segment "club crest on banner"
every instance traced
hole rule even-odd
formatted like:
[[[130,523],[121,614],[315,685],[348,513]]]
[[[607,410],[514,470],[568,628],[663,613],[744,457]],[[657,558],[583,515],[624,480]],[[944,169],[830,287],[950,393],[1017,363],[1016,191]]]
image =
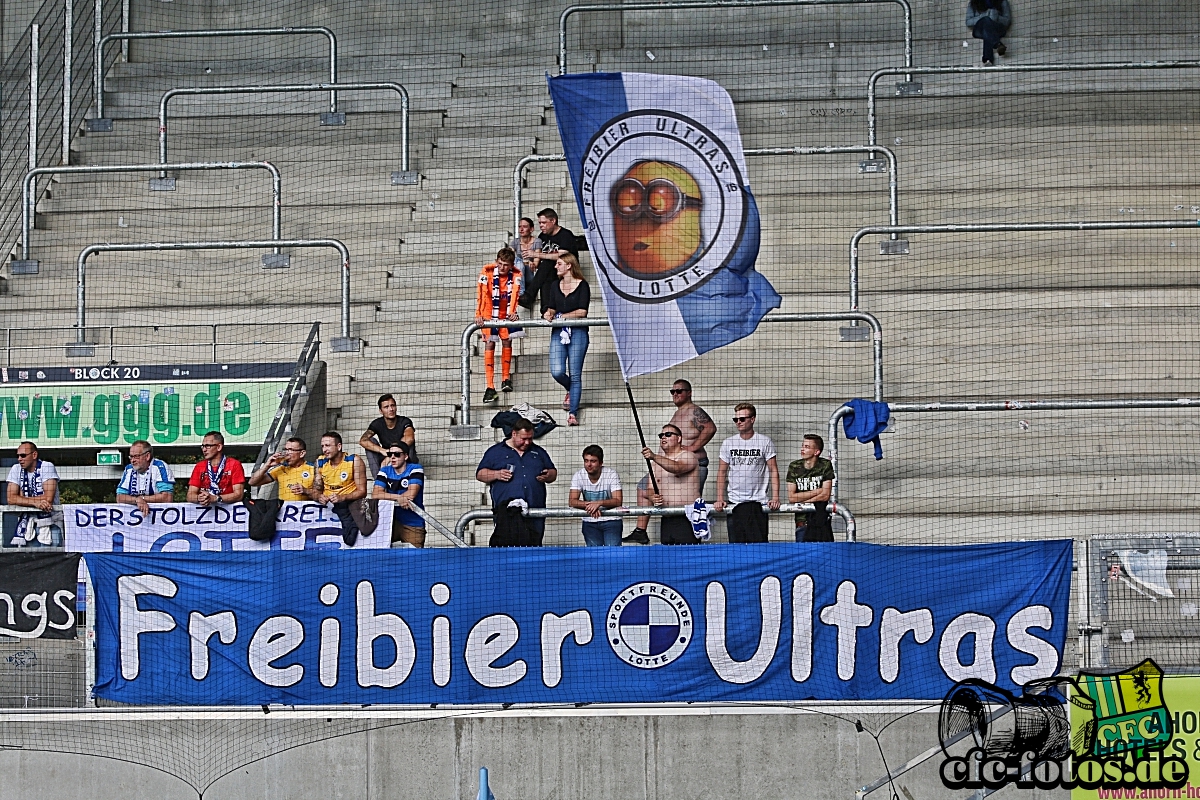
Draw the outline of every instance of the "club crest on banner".
[[[611,647],[618,657],[627,664],[643,669],[656,669],[674,661],[683,654],[692,638],[693,620],[691,609],[681,594],[669,586],[656,582],[642,582],[631,586],[619,594],[610,605],[606,619],[606,630]]]
[[[746,234],[750,203],[745,188],[746,181],[729,146],[703,124],[683,114],[662,110],[631,111],[615,118],[589,141],[579,194],[587,215],[589,232],[601,246],[592,248],[594,262],[613,290],[627,300],[642,303],[662,303],[692,292],[729,264]]]
[[[1162,696],[1163,671],[1150,658],[1130,669],[1111,675],[1080,674],[1076,681],[1077,692],[1071,696],[1072,748],[1076,755],[1111,756],[1120,753],[1164,748],[1172,737],[1171,719]]]

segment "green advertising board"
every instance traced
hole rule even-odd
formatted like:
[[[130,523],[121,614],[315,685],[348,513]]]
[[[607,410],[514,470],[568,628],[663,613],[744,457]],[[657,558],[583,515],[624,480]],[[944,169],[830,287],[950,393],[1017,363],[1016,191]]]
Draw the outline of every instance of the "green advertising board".
[[[227,444],[261,444],[278,407],[287,379],[188,382],[166,381],[77,384],[29,384],[0,386],[0,448],[15,447],[20,441],[31,440],[45,448],[126,445],[141,438],[157,445],[194,445],[207,431],[221,431]]]

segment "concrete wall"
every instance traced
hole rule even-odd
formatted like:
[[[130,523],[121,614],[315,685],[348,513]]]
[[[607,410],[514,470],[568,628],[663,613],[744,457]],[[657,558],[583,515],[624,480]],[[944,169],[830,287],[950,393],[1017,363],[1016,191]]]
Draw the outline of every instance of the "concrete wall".
[[[904,716],[881,733],[879,747],[869,733],[855,731],[855,719],[874,732],[899,716],[880,706],[814,706],[814,711],[689,707],[629,714],[629,709],[484,712],[457,720],[450,708],[441,719],[381,718],[382,712],[361,712],[363,717],[390,726],[297,747],[237,768],[215,781],[204,795],[209,800],[251,800],[293,797],[375,800],[475,798],[479,766],[489,767],[492,790],[499,800],[520,798],[614,800],[689,800],[699,798],[793,798],[797,800],[852,800],[856,788],[885,775],[880,746],[892,769],[936,742],[937,713],[929,711]],[[191,800],[197,796],[184,782],[142,766],[72,754],[0,751],[0,800],[119,800],[154,797],[160,800]],[[181,760],[213,762],[231,752],[264,753],[225,724],[197,727],[210,733],[198,737],[184,733],[189,723],[145,721],[146,760],[177,752]],[[970,792],[946,790],[938,780],[937,757],[896,780],[896,795],[917,800],[965,797]],[[289,741],[286,709],[249,723],[270,753],[284,749]],[[61,728],[63,752],[86,734],[105,739],[109,726],[64,718],[41,724],[45,737]],[[1020,792],[1030,800],[1068,797],[1065,792]],[[892,793],[885,786],[869,798],[884,800]]]

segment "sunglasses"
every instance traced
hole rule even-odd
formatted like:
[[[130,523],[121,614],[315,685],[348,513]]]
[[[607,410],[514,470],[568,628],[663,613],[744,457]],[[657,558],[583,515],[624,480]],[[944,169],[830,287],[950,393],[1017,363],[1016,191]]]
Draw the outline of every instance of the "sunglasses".
[[[669,390],[670,394],[675,395],[679,395],[684,393],[689,390],[683,389],[679,389],[673,388]]]
[[[390,451],[386,454],[391,458],[405,456],[406,454],[401,451]]]
[[[658,438],[662,439],[669,438],[673,436],[677,436],[678,434],[671,432],[663,432],[658,434]]]
[[[624,178],[613,187],[610,198],[612,208],[620,217],[631,220],[647,216],[656,221],[662,223],[672,220],[687,208],[701,208],[703,203],[700,199],[687,196],[676,184],[666,178],[656,178],[645,184],[635,178]]]
[[[732,419],[735,423],[739,423],[748,421],[754,418],[750,416],[743,417],[733,417]]]

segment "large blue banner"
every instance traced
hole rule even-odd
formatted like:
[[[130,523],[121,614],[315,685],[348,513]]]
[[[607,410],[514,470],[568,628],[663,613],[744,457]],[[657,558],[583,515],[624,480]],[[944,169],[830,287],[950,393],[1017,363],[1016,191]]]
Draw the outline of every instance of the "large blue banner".
[[[1072,546],[1070,540],[947,547],[901,547],[851,543],[728,545],[698,547],[586,548],[121,554],[86,554],[96,594],[97,696],[132,704],[520,703],[940,699],[956,680],[979,678],[1009,688],[1058,673],[1066,631]]]

